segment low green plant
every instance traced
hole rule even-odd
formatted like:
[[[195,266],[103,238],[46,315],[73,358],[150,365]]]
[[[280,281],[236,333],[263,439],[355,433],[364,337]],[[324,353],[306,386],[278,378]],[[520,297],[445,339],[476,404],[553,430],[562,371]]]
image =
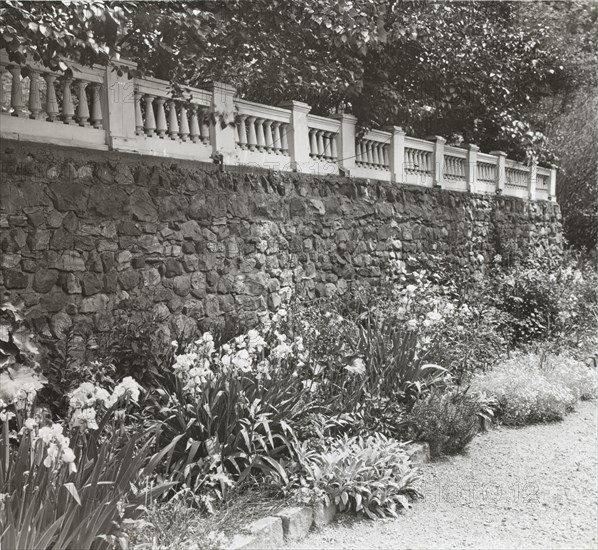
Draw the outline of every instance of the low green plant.
[[[544,376],[553,384],[567,388],[577,399],[586,400],[598,398],[598,371],[595,367],[591,367],[565,353],[557,355],[551,354],[546,355],[541,363]]]
[[[163,421],[162,441],[167,442],[176,437],[178,441],[165,466],[166,472],[172,479],[185,483],[194,490],[211,491],[219,498],[223,498],[227,490],[254,472],[269,476],[282,485],[288,484],[288,479],[279,459],[289,455],[289,437],[293,438],[293,426],[297,419],[310,411],[309,387],[294,375],[303,356],[301,339],[289,340],[272,326],[261,331],[253,330],[232,340],[229,344],[216,348],[212,337],[208,332],[176,356],[173,368],[164,370],[164,386],[156,392],[157,400],[148,412]]]
[[[0,506],[0,542],[5,548],[49,550],[53,549],[80,550],[108,548],[118,543],[124,549],[127,543],[119,537],[119,525],[136,520],[143,511],[143,505],[169,488],[168,484],[145,486],[145,481],[174,443],[155,453],[154,448],[160,428],[154,428],[141,433],[133,433],[125,427],[127,403],[137,399],[139,387],[133,380],[125,380],[110,393],[89,383],[83,385],[70,395],[71,415],[64,423],[54,423],[35,414],[35,390],[29,387],[19,390],[12,401],[0,403],[0,416],[3,437],[0,443],[0,493],[3,497]]]
[[[591,386],[596,380],[595,374],[582,370],[589,368],[579,363],[579,368],[547,369],[542,368],[541,357],[535,354],[519,354],[514,357],[501,363],[488,372],[474,376],[471,385],[472,389],[496,398],[498,405],[496,414],[502,423],[508,425],[517,425],[558,420],[562,419],[566,413],[572,409],[583,391],[584,395],[592,395]],[[566,380],[573,372],[577,373],[578,379]]]
[[[441,388],[435,388],[428,394],[414,404],[404,422],[404,435],[407,439],[425,441],[429,443],[431,455],[452,454],[462,451],[478,432],[482,422],[491,419],[493,415],[491,402],[480,396],[458,387]]]
[[[418,485],[421,480],[421,472],[413,468],[404,444],[380,434],[375,433],[366,437],[346,435],[321,442],[319,448],[314,448],[305,443],[297,446],[295,451],[304,473],[301,477],[301,485],[308,490],[323,492],[329,502],[334,502],[341,511],[351,511],[364,514],[373,519],[397,515],[397,510],[411,507],[411,500],[419,495]]]

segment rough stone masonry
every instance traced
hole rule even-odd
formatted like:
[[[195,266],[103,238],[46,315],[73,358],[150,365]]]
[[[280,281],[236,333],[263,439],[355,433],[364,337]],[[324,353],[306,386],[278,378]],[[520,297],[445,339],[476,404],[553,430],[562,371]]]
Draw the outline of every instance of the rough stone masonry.
[[[0,190],[0,283],[3,299],[24,301],[28,315],[40,330],[53,332],[82,318],[100,331],[108,329],[115,310],[142,300],[157,316],[208,326],[231,315],[252,322],[263,308],[277,308],[293,290],[309,298],[345,292],[353,280],[379,281],[394,259],[402,261],[422,253],[432,253],[477,270],[482,256],[487,263],[494,253],[494,239],[499,234],[544,254],[561,254],[560,210],[557,204],[405,186],[369,180],[279,172],[226,170],[214,165],[106,151],[96,151],[3,140],[1,147],[2,176]]]

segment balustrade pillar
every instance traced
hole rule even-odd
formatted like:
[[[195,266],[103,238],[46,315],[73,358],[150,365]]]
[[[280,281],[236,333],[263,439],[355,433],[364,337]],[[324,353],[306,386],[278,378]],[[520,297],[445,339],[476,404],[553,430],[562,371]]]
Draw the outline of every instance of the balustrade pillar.
[[[107,145],[113,149],[130,150],[133,146],[136,150],[138,125],[135,101],[135,80],[129,77],[130,71],[136,69],[136,64],[125,60],[120,59],[117,64],[128,66],[128,71],[117,72],[112,66],[106,67],[103,84],[98,90],[101,102],[102,124],[107,134]],[[144,131],[146,135],[153,136],[156,128],[155,117],[152,104],[155,94],[142,95],[145,106],[145,116]],[[92,120],[99,120],[92,115]]]
[[[432,160],[433,164],[432,170],[433,184],[434,187],[442,187],[443,183],[444,163],[444,159],[446,139],[440,136],[432,136],[426,139],[435,142],[434,151]]]
[[[167,129],[170,139],[174,140],[178,139],[179,129],[179,125],[175,102],[172,98],[168,102],[168,127]]]
[[[144,129],[147,136],[153,136],[156,129],[156,124],[153,104],[155,96],[148,94],[144,94],[145,108],[145,127]]]
[[[331,160],[336,161],[337,161],[338,157],[337,144],[337,138],[338,134],[332,134],[330,138],[330,150]]]
[[[506,162],[507,154],[502,151],[491,151],[490,155],[491,154],[497,156],[496,165],[496,194],[503,194],[504,192],[506,181]]]
[[[64,124],[74,124],[73,118],[75,114],[73,101],[72,98],[71,87],[72,79],[64,77],[62,79],[62,100],[61,119]]]
[[[193,143],[196,143],[200,138],[200,130],[198,118],[198,107],[195,105],[191,105],[190,109],[191,113],[190,122],[190,137]]]
[[[314,130],[310,130],[309,133],[309,156],[315,159],[318,155],[318,141],[316,137],[316,131]]]
[[[11,106],[13,110],[12,116],[24,118],[28,116],[23,99],[21,75],[21,67],[13,65],[8,67],[8,69],[12,76],[11,89]]]
[[[530,167],[528,179],[528,198],[531,200],[536,200],[536,195],[537,173],[537,161],[534,155],[532,161]]]
[[[59,108],[57,99],[56,94],[55,86],[56,76],[52,74],[45,74],[44,78],[46,82],[46,103],[45,110],[47,117],[47,121],[54,122],[58,120],[59,112]]]
[[[165,110],[164,106],[166,99],[161,97],[157,97],[154,101],[156,105],[156,133],[159,138],[164,139],[165,135],[168,128],[166,118]]]
[[[75,83],[76,92],[78,101],[77,108],[76,116],[77,122],[80,126],[89,126],[88,119],[89,121],[89,108],[86,90],[87,83],[78,79]]]
[[[247,118],[248,122],[248,147],[250,151],[255,151],[257,143],[257,138],[256,134],[255,125],[256,117],[251,116]]]
[[[210,82],[206,86],[212,93],[212,99],[210,113],[215,113],[219,120],[212,121],[209,127],[210,131],[210,142],[212,146],[212,157],[221,157],[223,165],[229,165],[237,163],[234,129],[234,115],[235,111],[234,98],[236,91],[234,87],[227,84],[215,82]]]
[[[264,131],[263,127],[264,119],[258,117],[255,122],[256,129],[257,143],[257,149],[260,153],[264,151],[265,142]]]
[[[286,155],[289,154],[288,132],[289,128],[289,124],[284,123],[280,125],[281,148],[281,152]]]
[[[355,131],[357,120],[355,116],[346,113],[342,113],[337,115],[333,115],[332,118],[339,120],[340,124],[339,132],[337,136],[337,162],[340,168],[346,175],[350,175],[350,171],[356,168],[358,160],[358,145],[356,141]]]
[[[39,85],[40,75],[38,71],[30,70],[29,76],[30,84],[28,105],[30,113],[30,118],[38,120],[43,119],[43,113],[41,101],[40,87]]]
[[[271,127],[272,121],[266,120],[263,125],[264,126],[265,148],[268,153],[272,152],[273,144],[273,139]]]
[[[239,115],[237,122],[238,128],[237,130],[239,147],[244,150],[248,149],[247,148],[247,132],[246,123],[247,115]]]
[[[186,142],[190,133],[189,124],[186,105],[181,104],[180,109],[180,124],[179,131],[180,137],[182,141]]]
[[[296,101],[289,101],[280,104],[280,107],[287,108],[291,111],[290,123],[286,128],[285,134],[287,137],[288,149],[291,159],[291,166],[294,171],[309,171],[310,149],[308,121],[307,116],[312,107],[304,103]]]
[[[0,66],[0,114],[9,114],[10,106],[10,100],[9,96],[6,92],[4,85],[4,76],[7,72],[4,66]]]
[[[102,128],[103,124],[102,108],[100,94],[101,84],[97,83],[90,83],[91,95],[91,110],[90,121],[94,128]],[[141,130],[144,128],[141,126]]]
[[[390,173],[390,181],[394,183],[405,181],[404,179],[406,166],[405,149],[405,133],[401,127],[397,126],[392,126],[387,130],[391,132],[389,167]]]
[[[556,178],[557,170],[555,166],[552,166],[550,170],[549,188],[548,193],[548,199],[552,202],[556,202]]]
[[[378,148],[378,143],[376,142],[372,142],[372,162],[374,166],[374,167],[378,168],[380,163],[379,159]]]
[[[144,131],[143,117],[141,107],[142,94],[138,91],[134,91],[135,116],[135,131],[136,135],[143,135]]]
[[[272,129],[273,149],[275,154],[281,154],[281,145],[280,127],[281,123],[277,121],[272,121]]]
[[[200,110],[200,134],[202,143],[206,145],[210,144],[210,109],[206,107]]]
[[[467,145],[467,151],[465,171],[467,190],[471,193],[477,193],[477,154],[479,150],[478,146],[471,144]]]

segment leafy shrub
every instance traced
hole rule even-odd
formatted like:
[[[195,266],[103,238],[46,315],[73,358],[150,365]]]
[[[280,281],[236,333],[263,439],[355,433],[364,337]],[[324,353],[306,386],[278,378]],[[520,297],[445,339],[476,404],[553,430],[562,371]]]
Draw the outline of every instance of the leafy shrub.
[[[329,500],[338,505],[340,511],[350,511],[364,513],[372,519],[389,516],[397,516],[397,509],[410,507],[410,497],[420,496],[417,487],[421,477],[420,472],[412,467],[405,445],[382,435],[375,433],[366,437],[359,436],[334,438],[322,443],[320,448],[315,450],[305,443],[296,450],[300,461],[306,473],[302,481],[308,488],[325,492]]]
[[[71,418],[63,424],[37,420],[27,414],[14,416],[10,409],[29,409],[33,399],[21,400],[17,397],[12,404],[0,403],[3,437],[0,446],[0,489],[3,499],[0,509],[1,541],[8,548],[26,548],[78,550],[106,548],[118,540],[118,526],[124,521],[133,521],[140,515],[144,503],[166,490],[169,486],[144,487],[145,479],[169,450],[168,446],[152,457],[156,434],[154,430],[133,434],[124,427],[127,402],[137,399],[139,388],[131,379],[114,388],[112,393],[87,383],[71,395]],[[13,420],[21,430],[16,444],[10,444],[9,423]],[[98,410],[103,411],[100,420],[95,416]],[[21,416],[28,416],[21,425]]]
[[[577,399],[588,400],[598,398],[598,372],[596,368],[586,366],[583,362],[578,361],[566,354],[559,355],[548,355],[545,360],[542,366],[543,373],[548,380],[555,385],[567,388]]]
[[[158,397],[150,412],[165,423],[161,441],[167,442],[176,437],[177,443],[166,466],[167,472],[174,480],[184,482],[195,490],[212,490],[221,499],[228,488],[256,470],[273,477],[282,484],[289,482],[279,459],[289,455],[288,437],[293,437],[293,423],[310,410],[309,390],[294,373],[300,369],[304,352],[301,339],[290,340],[273,325],[260,331],[253,330],[216,349],[211,334],[207,333],[176,356],[173,367],[164,371],[164,385],[157,393]]]
[[[444,453],[449,454],[461,451],[473,438],[479,430],[481,418],[490,418],[493,414],[490,404],[481,397],[456,387],[446,389],[433,389],[431,393],[416,402],[411,409],[405,420],[405,438],[412,440],[421,440],[429,443],[431,456],[437,456]]]
[[[537,355],[526,355],[520,354],[514,358],[501,363],[489,372],[477,375],[472,380],[472,390],[482,392],[496,398],[498,403],[497,415],[504,424],[513,425],[559,420],[573,407],[577,399],[575,393],[565,384],[561,378],[545,371],[541,368],[540,359]]]

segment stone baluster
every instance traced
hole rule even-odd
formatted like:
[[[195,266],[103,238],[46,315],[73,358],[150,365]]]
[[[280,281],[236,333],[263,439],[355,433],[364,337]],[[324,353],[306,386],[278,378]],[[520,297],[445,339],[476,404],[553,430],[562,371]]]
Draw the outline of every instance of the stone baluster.
[[[136,130],[135,131],[136,135],[143,135],[144,131],[142,110],[141,109],[141,101],[142,95],[139,91],[135,91],[134,94],[135,116],[135,126]]]
[[[156,123],[153,104],[155,97],[154,95],[147,94],[144,95],[145,107],[145,127],[144,129],[147,136],[153,136],[156,130]]]
[[[186,106],[181,102],[180,109],[180,125],[179,132],[181,140],[186,142],[190,133],[189,124]]]
[[[170,139],[174,140],[178,139],[179,129],[179,125],[176,107],[175,101],[171,98],[168,102],[168,134]]]
[[[372,142],[372,162],[375,168],[378,168],[379,164],[378,146],[378,142]]]
[[[196,143],[200,138],[200,131],[198,117],[198,107],[195,105],[191,105],[190,109],[191,113],[190,122],[190,137],[193,143]]]
[[[338,134],[337,134],[332,133],[331,136],[330,141],[331,159],[335,161],[338,159],[337,140],[337,138]]]
[[[255,127],[256,117],[250,116],[248,119],[248,147],[250,151],[255,151],[257,144],[257,140],[256,131]]]
[[[325,160],[331,160],[331,151],[330,140],[331,132],[323,132],[323,155]]]
[[[200,131],[201,139],[202,143],[206,145],[210,143],[210,123],[209,125],[210,110],[207,106],[201,110],[200,127]]]
[[[390,165],[389,154],[389,145],[384,145],[382,149],[383,159],[383,164],[386,169],[388,169]]]
[[[4,85],[4,76],[7,72],[5,66],[0,66],[0,114],[9,114],[10,106],[10,102],[8,94],[6,92]]]
[[[288,134],[289,124],[285,123],[283,123],[280,128],[281,144],[281,152],[286,155],[290,154],[289,153]]]
[[[239,115],[237,122],[238,143],[240,148],[244,150],[247,149],[247,134],[246,123],[247,115]]]
[[[101,102],[100,94],[101,84],[99,83],[91,83],[89,87],[91,91],[91,109],[90,120],[91,124],[94,128],[101,129],[103,125],[103,120]],[[143,130],[143,122],[141,122],[141,130]]]
[[[265,144],[265,148],[268,153],[271,153],[273,148],[273,139],[271,127],[272,121],[266,119],[263,124],[264,132]]]
[[[76,116],[77,123],[81,126],[89,126],[89,108],[86,89],[88,83],[77,79],[75,83],[75,87],[78,101],[77,107]]]
[[[256,126],[257,148],[258,151],[263,152],[265,147],[264,124],[264,119],[259,117],[256,121]]]
[[[309,133],[309,156],[314,159],[317,155],[317,149],[318,151],[317,145],[316,130],[310,128]]]
[[[28,106],[30,113],[30,118],[38,120],[42,119],[44,114],[42,108],[40,88],[39,80],[40,76],[39,71],[30,70],[29,77],[30,82]]]
[[[164,105],[166,101],[166,98],[158,97],[155,99],[156,109],[156,132],[159,138],[163,139],[165,136],[168,129]]]
[[[75,114],[73,100],[72,101],[71,85],[72,79],[68,78],[62,78],[62,109],[61,118],[64,124],[74,124],[73,118]]]
[[[11,94],[11,106],[13,110],[12,116],[19,117],[28,117],[27,111],[24,104],[23,98],[21,77],[21,67],[14,65],[9,66],[9,71],[12,75]]]
[[[273,146],[273,150],[275,154],[281,154],[281,144],[280,127],[281,123],[277,121],[272,121],[272,132]]]
[[[324,132],[321,130],[317,130],[316,133],[317,152],[317,156],[319,159],[323,159],[324,155],[324,147],[323,136]]]
[[[370,140],[366,140],[366,154],[368,167],[372,168],[374,167],[373,148],[373,142]]]
[[[361,144],[362,146],[361,140],[356,140],[355,145],[355,163],[358,167],[362,165],[362,149]]]
[[[44,76],[46,83],[46,103],[45,110],[47,117],[47,122],[53,122],[58,120],[59,110],[58,103],[56,95],[55,85],[56,75],[46,73]]]

